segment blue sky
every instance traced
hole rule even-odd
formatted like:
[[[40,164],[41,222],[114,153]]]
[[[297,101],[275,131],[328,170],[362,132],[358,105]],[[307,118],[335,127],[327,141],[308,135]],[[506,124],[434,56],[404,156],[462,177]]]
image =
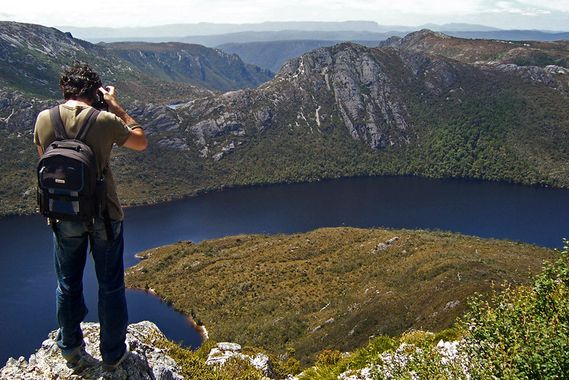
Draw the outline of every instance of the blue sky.
[[[246,23],[268,21],[325,21],[370,20],[383,24],[412,26],[428,23],[438,23],[463,22],[481,24],[503,28],[513,28],[559,30],[569,30],[569,0],[508,0],[504,1],[482,0],[287,0],[128,0],[102,0],[87,2],[59,1],[18,0],[3,2],[0,12],[0,19],[36,23],[49,26],[92,26],[117,27],[206,22],[231,23]]]

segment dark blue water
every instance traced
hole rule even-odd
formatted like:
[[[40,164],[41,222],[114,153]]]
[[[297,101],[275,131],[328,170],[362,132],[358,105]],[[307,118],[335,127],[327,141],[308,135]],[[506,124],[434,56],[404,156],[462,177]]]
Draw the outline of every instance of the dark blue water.
[[[441,229],[486,237],[504,238],[557,248],[562,246],[562,238],[569,237],[569,191],[565,190],[463,180],[432,180],[408,177],[378,177],[345,179],[307,184],[282,185],[228,190],[157,206],[138,207],[126,210],[125,227],[125,261],[128,266],[136,264],[134,254],[142,250],[180,240],[198,241],[232,234],[247,233],[286,233],[306,231],[323,226],[344,226]],[[0,264],[0,365],[10,356],[29,356],[47,336],[48,332],[57,328],[55,317],[55,275],[52,267],[51,234],[43,219],[38,216],[0,218],[0,235],[2,239]],[[156,298],[139,291],[129,291],[127,295],[131,322],[149,320],[156,322],[169,338],[194,347],[199,344],[199,335],[187,320]],[[96,320],[96,283],[92,268],[88,266],[85,278],[90,320]]]

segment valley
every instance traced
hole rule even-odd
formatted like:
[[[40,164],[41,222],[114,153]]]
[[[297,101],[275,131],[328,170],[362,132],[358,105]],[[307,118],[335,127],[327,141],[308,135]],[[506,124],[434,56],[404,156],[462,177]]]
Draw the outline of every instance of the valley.
[[[34,179],[27,175],[35,161],[31,137],[35,115],[44,108],[57,102],[57,67],[72,58],[89,60],[102,74],[105,81],[118,87],[121,98],[132,115],[145,125],[151,144],[142,157],[118,149],[113,160],[123,202],[127,205],[155,203],[222,188],[277,183],[299,182],[350,176],[415,175],[438,178],[471,178],[563,187],[569,186],[567,69],[563,65],[568,47],[559,43],[540,43],[530,48],[521,46],[511,60],[495,61],[511,45],[475,40],[463,40],[428,31],[417,32],[378,48],[346,43],[317,49],[288,61],[274,78],[256,88],[223,92],[198,86],[202,80],[172,63],[159,67],[165,58],[157,58],[148,68],[133,58],[143,50],[175,57],[179,45],[94,45],[49,28],[4,22],[1,44],[2,58],[0,67],[2,90],[0,144],[1,199],[0,214],[31,213],[35,206]],[[472,53],[457,60],[456,51],[467,47]],[[229,63],[234,58],[213,53]],[[12,63],[28,54],[22,65]],[[540,62],[557,65],[536,66]]]

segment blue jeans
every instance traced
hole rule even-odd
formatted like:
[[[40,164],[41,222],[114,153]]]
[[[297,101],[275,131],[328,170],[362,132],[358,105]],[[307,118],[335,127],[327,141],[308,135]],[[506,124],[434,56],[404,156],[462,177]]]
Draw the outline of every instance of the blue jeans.
[[[99,287],[98,296],[98,314],[100,325],[100,351],[104,362],[113,363],[120,359],[126,348],[125,342],[128,317],[125,292],[123,254],[124,246],[122,221],[112,222],[114,240],[108,240],[103,220],[96,220],[91,229],[87,228],[85,224],[78,222],[62,221],[57,223],[54,232],[55,266],[58,284],[56,295],[57,320],[60,327],[57,338],[57,343],[63,354],[68,354],[84,343],[80,324],[88,312],[83,295],[83,273],[86,261],[88,242],[93,259]]]

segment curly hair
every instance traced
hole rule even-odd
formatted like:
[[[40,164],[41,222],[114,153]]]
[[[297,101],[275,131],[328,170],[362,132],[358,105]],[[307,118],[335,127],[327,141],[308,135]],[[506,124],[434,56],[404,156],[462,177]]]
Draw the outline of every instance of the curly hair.
[[[98,88],[102,86],[102,83],[99,76],[90,66],[83,62],[75,61],[71,66],[65,67],[60,80],[60,87],[64,97],[67,100],[80,98],[93,99]]]

